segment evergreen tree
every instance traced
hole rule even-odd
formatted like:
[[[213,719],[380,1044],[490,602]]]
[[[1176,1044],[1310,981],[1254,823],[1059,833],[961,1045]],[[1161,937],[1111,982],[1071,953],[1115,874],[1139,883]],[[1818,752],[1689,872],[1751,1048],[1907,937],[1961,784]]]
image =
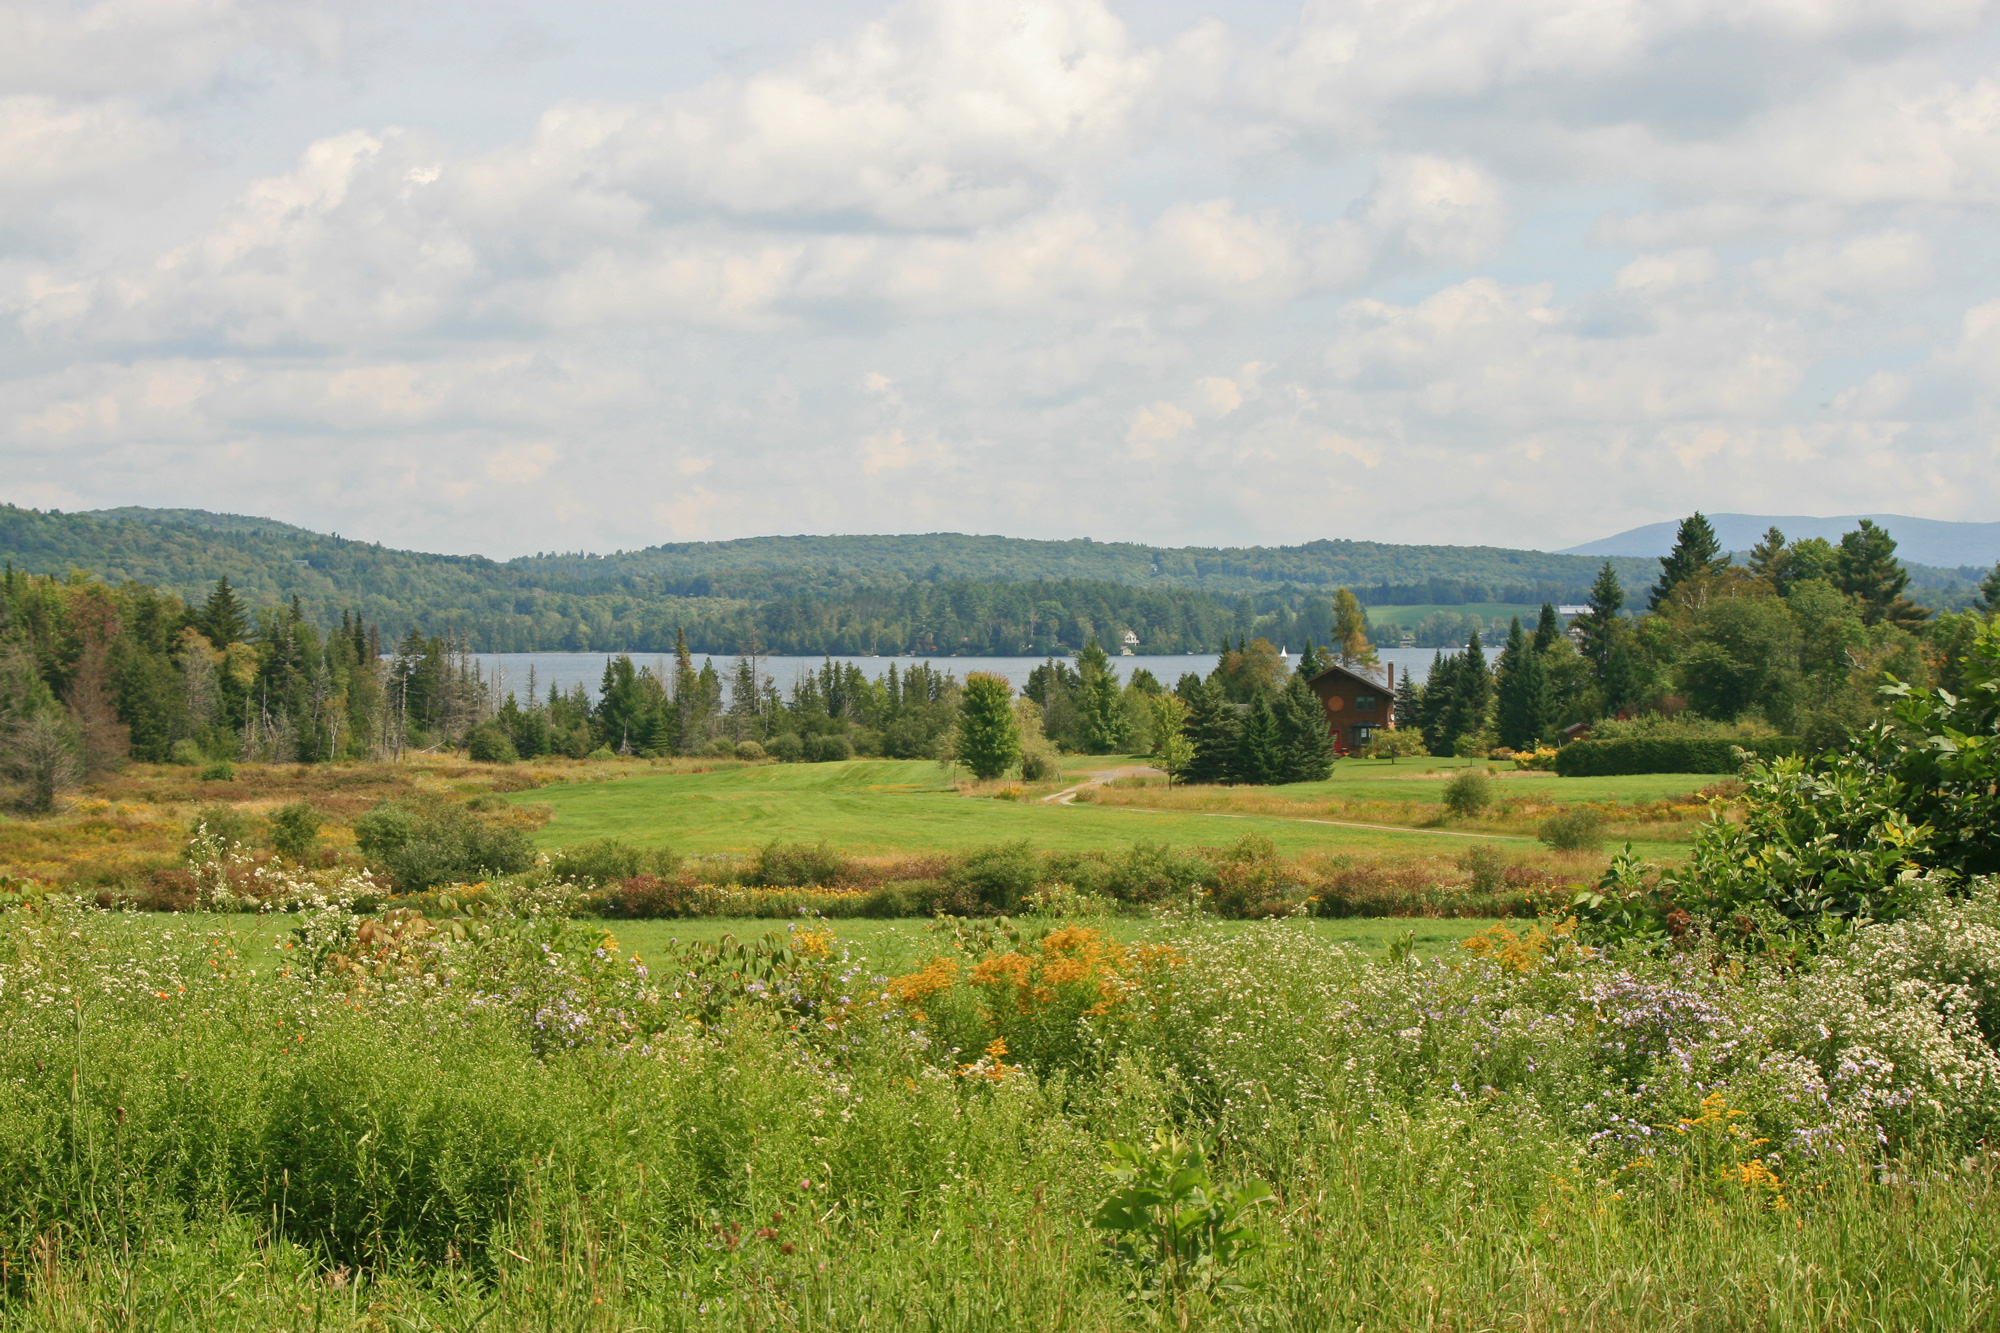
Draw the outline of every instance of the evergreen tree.
[[[1110,666],[1108,656],[1093,636],[1079,656],[1080,687],[1078,693],[1079,739],[1086,753],[1101,754],[1115,752],[1124,741],[1124,726],[1117,678]]]
[[[1223,783],[1232,780],[1236,758],[1237,740],[1241,726],[1237,710],[1226,700],[1219,682],[1210,679],[1191,690],[1188,718],[1184,730],[1193,748],[1193,754],[1185,772],[1185,781],[1196,783]]]
[[[1396,687],[1392,718],[1397,729],[1419,729],[1422,706],[1422,692],[1414,678],[1414,673],[1406,671]]]
[[[1862,518],[1858,529],[1843,535],[1836,554],[1835,584],[1859,604],[1865,624],[1889,623],[1912,629],[1930,614],[1910,601],[1904,594],[1910,576],[1895,555],[1897,544],[1887,531]]]
[[[1537,654],[1547,652],[1564,634],[1564,627],[1553,603],[1543,602],[1533,638],[1533,648]]]
[[[1624,605],[1624,592],[1611,562],[1606,560],[1591,588],[1589,611],[1576,619],[1581,635],[1580,652],[1593,663],[1593,673],[1602,684],[1612,651],[1621,631],[1620,614]]]
[[[1746,566],[1751,574],[1770,583],[1775,588],[1782,588],[1786,582],[1786,568],[1791,561],[1786,536],[1774,524],[1749,553]]]
[[[233,643],[248,641],[249,628],[244,609],[234,593],[227,578],[219,578],[197,619],[197,626],[215,648],[222,649]]]
[[[1497,732],[1501,744],[1515,750],[1531,749],[1545,732],[1548,718],[1548,680],[1542,657],[1524,633],[1517,616],[1513,622],[1497,667],[1498,683]]]
[[[1326,669],[1327,663],[1320,659],[1312,638],[1308,636],[1294,670],[1294,675],[1309,681]]]
[[[1422,689],[1419,706],[1413,713],[1412,722],[1421,732],[1429,753],[1442,756],[1452,754],[1452,738],[1447,735],[1452,714],[1461,659],[1457,653],[1448,658],[1439,649],[1435,654],[1431,671]]]
[[[1284,761],[1283,748],[1275,716],[1268,702],[1260,696],[1251,703],[1238,735],[1232,777],[1234,781],[1252,785],[1266,785],[1281,781]]]
[[[1987,574],[1980,585],[1979,608],[1990,615],[2000,611],[2000,563],[1996,563],[1994,569]]]
[[[960,697],[953,743],[953,756],[983,781],[999,777],[1020,760],[1021,736],[1013,706],[1012,687],[1004,677],[986,672],[973,672],[967,675]]]
[[[1292,675],[1275,711],[1279,740],[1280,761],[1277,782],[1312,782],[1325,780],[1331,772],[1334,756],[1324,705],[1308,684],[1310,677],[1302,670]]]
[[[1660,580],[1651,593],[1650,609],[1658,610],[1681,583],[1729,564],[1729,558],[1721,552],[1720,544],[1711,526],[1702,514],[1697,512],[1680,523],[1673,549],[1663,560]]]
[[[1453,753],[1459,737],[1477,732],[1484,728],[1493,695],[1493,681],[1479,636],[1474,634],[1459,657],[1445,728],[1445,748],[1441,753]]]

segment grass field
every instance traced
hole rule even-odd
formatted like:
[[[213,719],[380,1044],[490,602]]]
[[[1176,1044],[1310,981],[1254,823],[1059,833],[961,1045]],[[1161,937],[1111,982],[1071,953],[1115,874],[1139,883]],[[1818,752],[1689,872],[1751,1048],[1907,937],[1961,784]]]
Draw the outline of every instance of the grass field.
[[[854,855],[959,849],[1023,839],[1050,850],[1111,850],[1142,840],[1217,847],[1252,832],[1270,837],[1282,854],[1455,855],[1476,839],[1536,852],[1535,821],[1548,810],[1571,802],[1674,802],[1714,780],[1700,775],[1648,775],[1628,778],[1566,779],[1544,774],[1505,774],[1496,777],[1497,811],[1484,819],[1433,827],[1444,782],[1467,761],[1342,761],[1328,782],[1271,788],[1168,788],[1159,782],[1096,788],[1072,806],[1049,805],[1033,798],[1048,788],[1023,791],[1024,799],[1000,799],[985,789],[960,790],[937,765],[921,761],[858,760],[840,764],[772,765],[554,786],[510,796],[519,805],[545,807],[551,816],[535,837],[548,849],[609,836],[693,854],[748,851],[769,841],[827,842]],[[1617,825],[1612,835],[1651,856],[1673,856],[1691,823],[1682,818]],[[1119,756],[1069,768],[1069,782],[1101,769],[1144,763],[1143,758]]]

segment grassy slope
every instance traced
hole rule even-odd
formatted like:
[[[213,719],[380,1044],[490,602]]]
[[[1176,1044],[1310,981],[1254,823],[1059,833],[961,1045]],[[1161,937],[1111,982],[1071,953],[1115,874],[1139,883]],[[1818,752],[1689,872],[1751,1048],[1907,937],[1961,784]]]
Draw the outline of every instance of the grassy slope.
[[[1270,836],[1281,852],[1458,853],[1470,840],[1439,831],[1343,827],[1304,820],[1342,817],[1327,808],[1338,800],[1434,805],[1453,761],[1392,765],[1377,761],[1344,761],[1330,782],[1257,790],[1251,794],[1314,804],[1279,814],[1230,811],[1231,793],[1217,793],[1222,809],[1185,810],[1085,804],[1063,807],[960,795],[935,764],[921,761],[860,760],[842,764],[769,765],[709,773],[636,777],[621,781],[545,788],[510,799],[547,805],[554,816],[536,838],[547,849],[607,836],[694,853],[750,850],[770,840],[820,842],[857,854],[956,849],[1026,838],[1042,849],[1120,849],[1140,839],[1216,847],[1251,832]],[[1559,792],[1562,800],[1645,799],[1691,791],[1712,779],[1687,774],[1614,779],[1502,778],[1502,794]],[[1529,832],[1514,832],[1505,841],[1523,849],[1535,846]],[[1413,809],[1402,816],[1413,821],[1429,816]]]

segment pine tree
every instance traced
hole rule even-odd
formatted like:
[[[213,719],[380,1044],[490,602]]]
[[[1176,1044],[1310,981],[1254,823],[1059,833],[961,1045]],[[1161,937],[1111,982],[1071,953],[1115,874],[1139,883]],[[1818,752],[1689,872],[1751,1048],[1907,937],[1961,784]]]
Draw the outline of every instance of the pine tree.
[[[1564,629],[1559,615],[1553,603],[1543,602],[1533,638],[1533,647],[1537,654],[1546,652],[1564,635]]]
[[[1334,755],[1324,706],[1308,683],[1310,678],[1302,670],[1292,675],[1275,711],[1280,744],[1279,782],[1309,782],[1325,780],[1331,771]]]
[[[1415,682],[1414,673],[1406,671],[1396,688],[1392,717],[1395,727],[1399,729],[1418,729],[1422,708],[1422,690]]]
[[[235,595],[227,578],[221,577],[197,618],[197,626],[216,648],[224,648],[233,643],[247,641],[249,634],[247,619],[242,605]]]
[[[1260,696],[1251,704],[1238,736],[1232,777],[1236,782],[1254,785],[1268,785],[1282,780],[1283,750],[1275,716],[1268,702]]]
[[[1191,690],[1188,719],[1184,730],[1193,747],[1193,756],[1185,771],[1185,781],[1195,783],[1222,783],[1232,780],[1240,724],[1237,710],[1226,701],[1219,681],[1209,680]]]
[[[1326,664],[1319,657],[1312,638],[1308,636],[1294,670],[1294,675],[1305,680],[1310,680],[1326,669]]]
[[[1988,573],[1980,584],[1979,607],[1989,615],[2000,612],[2000,563],[1996,563],[1993,570]]]
[[[1108,656],[1093,636],[1079,656],[1081,683],[1078,693],[1079,735],[1083,749],[1088,753],[1101,754],[1115,752],[1125,739],[1117,678],[1110,666]]]
[[[1930,614],[1910,601],[1904,594],[1910,576],[1895,555],[1897,544],[1886,530],[1863,518],[1857,530],[1844,534],[1838,548],[1835,575],[1836,585],[1859,603],[1865,624],[1889,623],[1912,629]]]
[[[1720,544],[1711,526],[1702,514],[1696,512],[1680,524],[1673,549],[1663,560],[1661,576],[1650,597],[1650,609],[1658,610],[1680,584],[1729,564],[1729,558],[1721,552]]]
[[[1430,672],[1423,687],[1418,708],[1413,711],[1412,722],[1422,733],[1427,748],[1433,755],[1450,755],[1453,747],[1447,737],[1461,659],[1457,654],[1447,657],[1438,649]]]
[[[1540,654],[1525,635],[1517,616],[1513,623],[1497,667],[1498,683],[1497,732],[1501,744],[1515,750],[1532,749],[1547,727],[1548,700],[1547,673]]]
[[[1617,640],[1621,626],[1619,616],[1624,604],[1624,592],[1610,561],[1606,560],[1591,588],[1589,611],[1576,619],[1582,640],[1579,651],[1593,663],[1593,673],[1600,682],[1604,680],[1612,649]]]
[[[1445,730],[1446,747],[1442,753],[1452,753],[1459,738],[1483,730],[1493,695],[1493,681],[1479,636],[1474,633],[1459,659]]]
[[[1745,566],[1751,574],[1770,583],[1775,588],[1782,589],[1787,581],[1786,574],[1790,560],[1787,539],[1780,529],[1773,524],[1750,552]]]

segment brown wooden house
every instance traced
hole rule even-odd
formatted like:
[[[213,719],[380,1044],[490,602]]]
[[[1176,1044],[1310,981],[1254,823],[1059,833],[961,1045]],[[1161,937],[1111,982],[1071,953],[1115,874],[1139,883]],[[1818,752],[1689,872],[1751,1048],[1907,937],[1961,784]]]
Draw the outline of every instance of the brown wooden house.
[[[1388,665],[1386,683],[1365,672],[1335,664],[1307,682],[1325,710],[1330,737],[1337,754],[1355,753],[1364,750],[1376,731],[1394,726],[1394,664]]]

